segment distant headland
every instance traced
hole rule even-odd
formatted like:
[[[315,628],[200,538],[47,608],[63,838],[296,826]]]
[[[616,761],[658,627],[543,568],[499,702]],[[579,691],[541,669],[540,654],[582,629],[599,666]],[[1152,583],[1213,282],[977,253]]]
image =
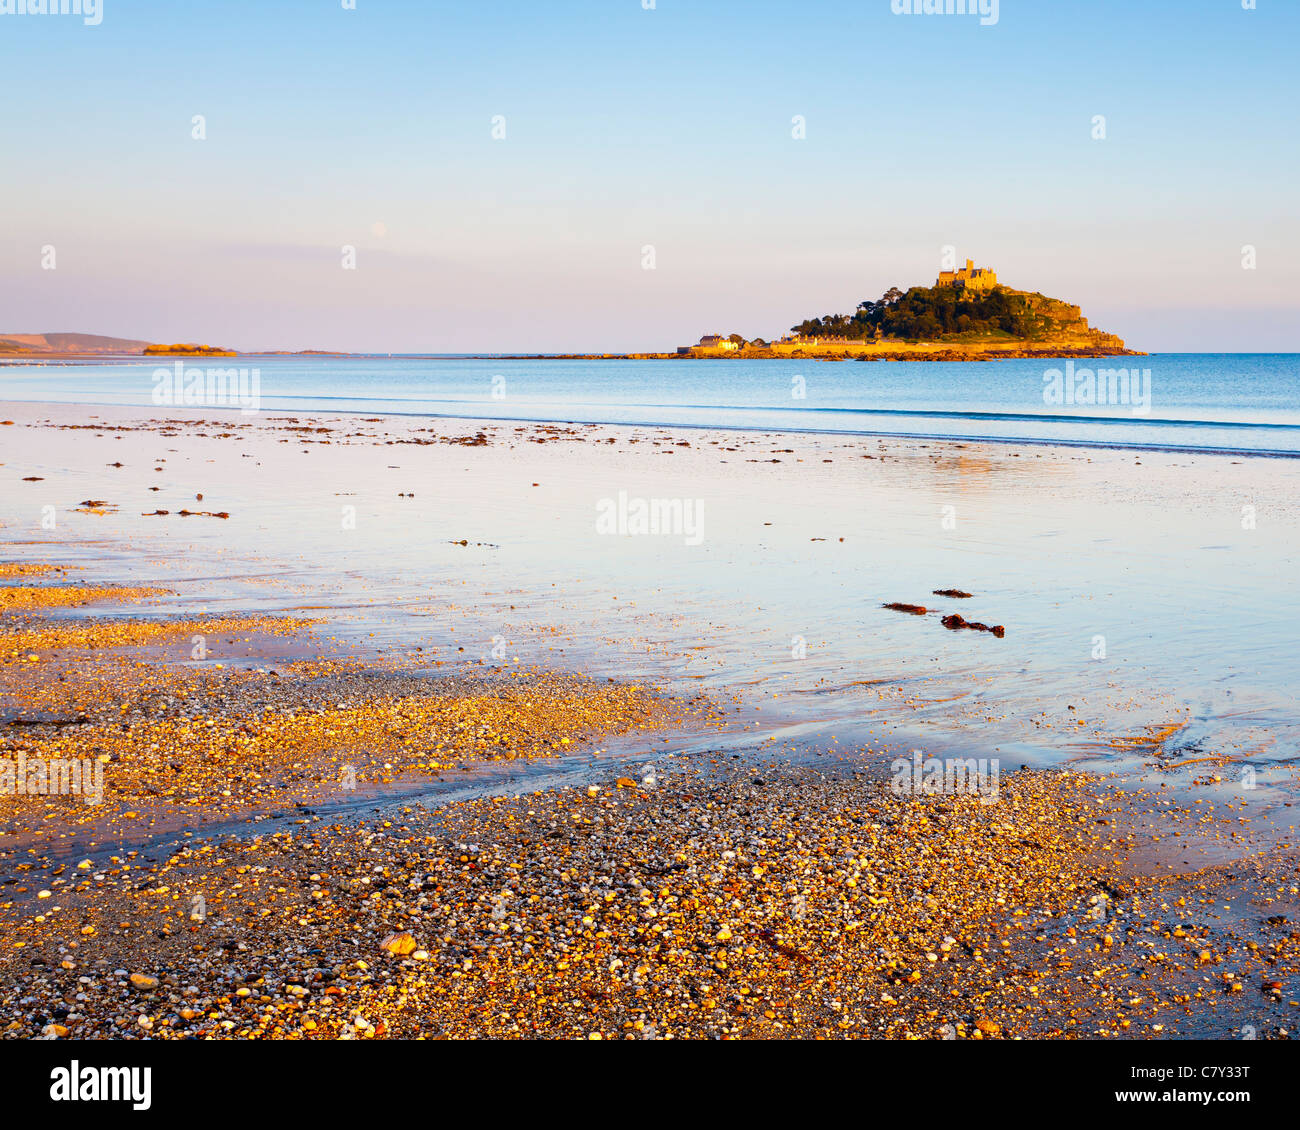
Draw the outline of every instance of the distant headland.
[[[186,357],[237,356],[236,351],[222,347],[192,343],[160,344],[134,339],[126,339],[101,335],[65,332],[51,333],[0,333],[0,357],[54,357],[157,356]]]
[[[89,356],[109,354],[117,355],[130,354],[141,354],[151,343],[145,341],[79,333],[59,332],[55,333],[0,333],[0,356],[23,356],[72,355]]]
[[[319,350],[250,352],[199,343],[152,343],[147,341],[84,333],[59,332],[55,333],[0,333],[0,359],[57,359],[66,360],[138,356],[147,358],[166,357],[178,358],[187,357],[286,356],[350,356],[343,353]]]

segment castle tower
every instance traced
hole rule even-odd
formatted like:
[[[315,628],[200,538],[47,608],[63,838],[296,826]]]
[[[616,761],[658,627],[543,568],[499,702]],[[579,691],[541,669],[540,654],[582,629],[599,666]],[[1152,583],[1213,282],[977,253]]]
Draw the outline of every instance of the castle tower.
[[[934,286],[977,291],[990,290],[998,285],[996,273],[989,269],[976,267],[972,259],[967,258],[964,267],[955,271],[941,271]]]

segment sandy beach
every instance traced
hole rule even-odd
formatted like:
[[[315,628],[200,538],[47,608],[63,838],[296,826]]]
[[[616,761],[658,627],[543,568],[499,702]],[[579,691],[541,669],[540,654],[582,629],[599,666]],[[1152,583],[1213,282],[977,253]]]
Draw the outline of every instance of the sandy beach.
[[[0,982],[12,1037],[1119,1038],[1290,1038],[1298,1006],[1295,776],[1286,648],[1270,645],[1275,593],[1294,557],[1300,470],[1293,461],[1216,455],[682,428],[9,404],[0,427],[0,763],[27,785],[1,794]],[[980,787],[929,790],[898,761],[976,764]],[[76,764],[84,792],[51,795],[47,783]],[[1264,517],[1247,531],[1241,506]]]

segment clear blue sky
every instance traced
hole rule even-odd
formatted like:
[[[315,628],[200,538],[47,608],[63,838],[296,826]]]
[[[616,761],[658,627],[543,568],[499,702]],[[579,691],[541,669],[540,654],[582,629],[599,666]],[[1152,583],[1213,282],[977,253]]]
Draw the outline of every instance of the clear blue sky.
[[[894,15],[889,0],[656,0],[510,0],[361,0],[349,11],[337,0],[105,0],[98,27],[73,16],[0,15],[0,210],[0,331],[82,331],[158,340],[200,340],[242,348],[469,351],[672,348],[713,330],[770,337],[809,315],[846,310],[892,286],[932,282],[944,245],[997,269],[1004,283],[1078,301],[1095,324],[1149,350],[1300,350],[1300,66],[1300,2],[1224,0],[1002,0],[995,26],[969,16]],[[357,247],[357,270],[341,269],[342,245]],[[1256,246],[1258,269],[1242,270],[1242,245]],[[207,140],[193,140],[191,119],[204,114]],[[57,269],[41,269],[43,246],[55,246]],[[1093,115],[1106,116],[1106,139],[1093,140]],[[492,116],[505,116],[505,140],[492,139]],[[642,270],[643,246],[654,246],[656,270]],[[794,115],[806,119],[806,139],[791,137]]]

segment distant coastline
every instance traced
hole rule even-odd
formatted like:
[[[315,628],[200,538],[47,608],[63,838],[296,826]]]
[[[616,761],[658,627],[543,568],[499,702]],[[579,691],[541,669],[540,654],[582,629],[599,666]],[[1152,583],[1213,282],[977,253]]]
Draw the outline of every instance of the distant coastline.
[[[802,321],[777,341],[747,340],[738,334],[706,334],[696,344],[667,351],[473,354],[460,356],[514,360],[634,360],[765,359],[964,362],[1031,358],[1093,358],[1148,355],[1128,348],[1120,337],[1092,328],[1078,306],[1035,292],[1015,290],[1000,282],[996,273],[967,259],[965,267],[941,271],[932,287],[890,288],[881,298],[860,302],[853,314],[827,315]],[[77,333],[0,334],[0,360],[101,358],[108,356],[175,357],[381,357],[385,354],[314,349],[244,351],[194,343],[163,344]],[[391,354],[387,356],[418,357],[422,354]]]
[[[218,357],[283,359],[301,357],[383,360],[499,360],[522,361],[610,360],[621,361],[654,360],[688,361],[708,360],[918,361],[973,362],[1031,358],[1098,358],[1112,356],[1148,356],[1147,351],[1078,349],[1051,347],[1036,349],[956,349],[937,343],[908,343],[887,349],[856,352],[806,350],[780,353],[769,350],[741,350],[718,354],[665,352],[606,353],[377,353],[311,350],[297,351],[234,351],[215,353],[123,354],[101,353],[0,353],[0,366],[7,364],[61,365],[82,362],[136,362],[172,358]]]

